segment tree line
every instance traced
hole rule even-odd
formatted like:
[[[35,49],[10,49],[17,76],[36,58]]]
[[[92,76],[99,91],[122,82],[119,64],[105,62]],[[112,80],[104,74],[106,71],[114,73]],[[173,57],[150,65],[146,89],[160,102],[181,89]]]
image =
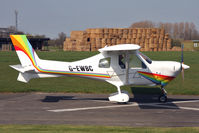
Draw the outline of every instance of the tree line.
[[[63,44],[66,38],[66,34],[64,32],[60,32],[59,34],[58,32],[58,37],[53,39],[51,39],[48,41],[48,45],[51,46],[55,47],[59,49],[63,49]],[[33,35],[31,34],[27,33],[25,34],[31,38],[46,38],[46,35],[36,34],[37,35]]]
[[[164,22],[166,23],[161,22],[157,23],[150,21],[149,21],[145,20],[147,21],[142,21],[136,22],[132,24],[131,24],[130,28],[164,28],[166,33],[169,33],[171,37],[175,40],[199,40],[199,33],[197,29],[195,24],[192,22],[182,22],[174,23]]]
[[[52,46],[56,47],[60,49],[63,49],[63,44],[66,38],[66,34],[64,32],[60,32],[59,34],[58,32],[58,38],[52,39],[48,42],[50,46]]]

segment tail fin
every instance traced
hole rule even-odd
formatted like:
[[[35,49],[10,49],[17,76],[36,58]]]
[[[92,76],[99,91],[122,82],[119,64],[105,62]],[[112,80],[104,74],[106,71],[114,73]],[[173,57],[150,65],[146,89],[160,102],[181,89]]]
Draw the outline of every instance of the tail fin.
[[[22,67],[33,66],[31,65],[36,66],[37,66],[37,62],[39,59],[36,53],[32,47],[26,36],[27,35],[10,35],[12,42],[14,46],[19,59],[21,63]]]
[[[12,42],[14,46],[19,59],[21,63],[21,65],[15,65],[9,66],[19,71],[19,75],[17,80],[23,82],[27,82],[31,79],[35,77],[34,76],[32,73],[28,73],[31,71],[31,72],[35,70],[36,67],[39,60],[40,60],[37,55],[33,48],[32,47],[26,36],[27,35],[10,35]]]

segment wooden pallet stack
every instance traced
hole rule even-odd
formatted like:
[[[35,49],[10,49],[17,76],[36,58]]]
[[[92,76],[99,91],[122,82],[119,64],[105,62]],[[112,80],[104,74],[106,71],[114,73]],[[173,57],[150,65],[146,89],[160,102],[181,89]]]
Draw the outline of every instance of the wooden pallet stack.
[[[171,49],[171,37],[170,39],[168,32],[166,35],[164,29],[154,28],[95,28],[91,29],[86,29],[86,31],[72,31],[71,34],[70,38],[66,38],[65,42],[64,43],[64,50],[67,51],[96,51],[100,48],[104,48],[107,44],[108,46],[120,44],[137,44],[141,46],[141,51],[170,51]]]

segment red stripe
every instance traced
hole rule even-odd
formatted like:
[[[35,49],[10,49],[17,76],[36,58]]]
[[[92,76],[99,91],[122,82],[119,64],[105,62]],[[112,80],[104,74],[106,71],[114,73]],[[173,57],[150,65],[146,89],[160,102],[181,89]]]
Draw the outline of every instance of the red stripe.
[[[26,54],[29,59],[34,67],[37,69],[34,64],[33,62],[27,53],[20,48],[16,46],[16,48],[15,46],[16,51],[21,51],[25,54]]]
[[[159,74],[151,73],[139,71],[137,72],[150,75],[161,77],[165,79],[166,77],[166,79],[171,78],[172,79],[176,77],[163,75]]]
[[[51,73],[60,74],[64,74],[65,73],[55,72],[48,72],[42,71],[36,67],[31,59],[27,53],[23,50],[17,46],[15,44],[15,50],[17,51],[21,51],[25,54],[27,55],[30,60],[32,64],[39,72],[46,73]],[[110,78],[110,77],[101,76],[95,75],[81,74],[70,73],[66,74],[65,72],[66,75],[73,75],[86,76],[97,77]]]
[[[18,50],[22,51],[18,46],[14,45],[15,50],[18,51]]]

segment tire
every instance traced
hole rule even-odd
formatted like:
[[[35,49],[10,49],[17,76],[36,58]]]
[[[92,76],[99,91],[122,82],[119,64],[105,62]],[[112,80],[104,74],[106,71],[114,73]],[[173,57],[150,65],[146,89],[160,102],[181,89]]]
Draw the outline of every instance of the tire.
[[[167,102],[167,96],[166,95],[162,95],[160,96],[159,97],[159,102],[163,103]]]

